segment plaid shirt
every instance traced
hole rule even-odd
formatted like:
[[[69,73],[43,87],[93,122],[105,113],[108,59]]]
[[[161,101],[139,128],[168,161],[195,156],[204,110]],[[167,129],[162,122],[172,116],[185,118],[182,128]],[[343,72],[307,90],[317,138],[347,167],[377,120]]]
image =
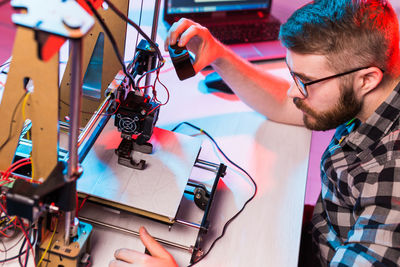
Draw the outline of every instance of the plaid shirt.
[[[322,266],[400,266],[400,119],[400,83],[369,119],[361,124],[357,119],[338,127],[332,140],[322,157],[321,168],[322,190],[313,214],[312,225],[312,233],[314,244],[318,246]]]

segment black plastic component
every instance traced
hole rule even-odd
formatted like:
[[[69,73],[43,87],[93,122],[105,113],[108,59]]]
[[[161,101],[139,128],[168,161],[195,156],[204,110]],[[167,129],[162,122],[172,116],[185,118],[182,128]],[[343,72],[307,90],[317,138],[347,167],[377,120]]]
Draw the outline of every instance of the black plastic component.
[[[154,69],[156,64],[156,56],[157,54],[154,48],[145,40],[141,40],[138,45],[137,48],[137,56],[134,67],[137,74],[141,75],[148,71],[150,69]],[[149,63],[151,59],[151,66],[149,69]]]
[[[74,197],[70,197],[76,195],[76,181],[68,183],[65,182],[64,175],[65,165],[63,162],[59,162],[44,183],[40,184],[36,184],[20,179],[15,180],[13,187],[6,193],[7,201],[7,212],[10,216],[13,215],[19,216],[27,219],[30,221],[35,221],[40,215],[40,208],[46,204],[54,203],[61,211],[73,211],[76,207],[76,201]]]
[[[227,167],[222,162],[219,166],[213,185],[210,193],[209,200],[206,205],[204,215],[202,220],[200,229],[194,247],[192,255],[190,262],[192,263],[196,262],[199,258],[201,253],[201,248],[203,241],[203,237],[207,232],[209,228],[209,218],[213,204],[214,204],[214,198],[217,191],[217,187],[220,179],[221,177],[225,176]]]
[[[229,94],[234,94],[234,93],[231,88],[227,85],[219,75],[217,72],[212,72],[206,76],[204,81],[207,87],[210,89],[222,92]]]
[[[193,76],[196,74],[192,64],[190,56],[188,51],[185,46],[181,47],[176,44],[174,45],[169,45],[168,47],[169,53],[177,74],[180,80],[184,80]]]
[[[118,163],[124,166],[136,169],[143,170],[145,167],[146,161],[144,160],[140,160],[139,163],[135,162],[131,156],[133,150],[134,144],[134,140],[130,139],[122,139],[122,140],[119,146],[115,151],[115,152],[118,156]]]
[[[114,124],[118,129],[122,133],[129,136],[134,135],[142,135],[138,137],[138,143],[143,144],[151,138],[154,127],[158,118],[159,108],[156,108],[157,104],[150,101],[148,97],[136,95],[133,91],[130,91],[125,99],[121,101],[121,104],[115,116]]]
[[[137,95],[132,91],[130,91],[125,99],[121,99],[121,104],[115,116],[114,124],[122,134],[123,139],[115,153],[119,156],[118,163],[122,165],[136,169],[145,169],[145,161],[140,159],[139,164],[133,160],[131,156],[133,150],[148,154],[152,153],[152,145],[148,142],[152,136],[153,130],[157,121],[159,112],[159,108],[157,103],[151,102],[149,97]]]
[[[199,184],[194,190],[194,201],[195,203],[200,209],[205,210],[206,207],[210,199],[210,193],[203,184]]]

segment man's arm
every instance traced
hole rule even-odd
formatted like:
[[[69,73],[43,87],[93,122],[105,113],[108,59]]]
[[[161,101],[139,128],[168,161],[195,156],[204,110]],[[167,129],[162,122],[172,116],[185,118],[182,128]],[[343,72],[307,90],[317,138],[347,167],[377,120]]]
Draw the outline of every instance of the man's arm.
[[[278,122],[297,125],[303,125],[302,114],[295,106],[292,101],[287,95],[287,91],[290,86],[288,81],[278,76],[271,74],[238,56],[234,52],[214,38],[206,28],[188,19],[182,19],[172,25],[165,43],[167,49],[168,44],[174,45],[179,40],[178,46],[185,46],[197,56],[193,65],[196,72],[198,72],[208,65],[213,67],[241,100],[258,112],[264,115],[269,119]]]

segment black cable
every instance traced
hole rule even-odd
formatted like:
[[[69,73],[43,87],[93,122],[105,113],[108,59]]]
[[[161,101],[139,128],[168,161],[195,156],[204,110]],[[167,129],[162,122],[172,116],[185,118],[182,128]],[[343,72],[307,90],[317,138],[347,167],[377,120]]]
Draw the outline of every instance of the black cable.
[[[18,258],[18,260],[21,266],[23,266],[25,265],[22,265],[21,256],[26,253],[27,253],[27,258],[29,255],[30,241],[29,237],[31,234],[33,230],[32,228],[33,224],[29,225],[28,229],[25,229],[22,222],[20,221],[18,217],[16,217],[16,225],[19,222],[23,238],[24,237],[25,237],[19,251],[19,254],[15,256],[8,259],[2,260],[1,259],[0,263],[2,263]],[[3,212],[10,220],[10,217],[7,213],[7,212],[1,203],[0,204],[0,212]],[[26,241],[28,241],[27,250],[23,251],[22,251]],[[19,242],[18,240],[18,242],[17,245]]]
[[[26,253],[26,250],[23,251],[17,255],[16,255],[12,257],[1,260],[0,259],[0,263],[4,263],[3,264],[9,261],[19,258],[24,254]],[[21,231],[21,236],[19,240],[12,246],[6,249],[6,251],[9,251],[18,245],[21,241],[22,239],[23,241],[23,238],[26,243],[26,239],[23,233]],[[25,246],[24,245],[24,243],[23,243],[21,247]]]
[[[24,267],[28,267],[27,266],[29,259],[29,249],[27,249],[26,254],[25,262]]]
[[[80,111],[81,113],[86,114],[92,115],[96,115],[99,113],[95,112],[81,111]],[[71,107],[69,106],[71,105],[66,102],[60,99],[60,102],[65,105],[69,107]],[[109,116],[114,114],[112,113],[113,114],[107,113],[102,113],[99,115],[104,116]]]
[[[0,231],[4,233],[5,235],[6,231],[12,232],[10,233],[12,234],[7,233],[7,238],[13,238],[17,232],[17,228],[14,223],[9,220],[7,216],[2,216],[0,219],[2,222],[0,226],[2,226],[1,227]],[[11,228],[14,227],[14,229]]]
[[[29,259],[29,248],[26,253],[26,257],[24,267],[27,267]]]
[[[22,264],[22,260],[21,256],[25,253],[28,253],[27,252],[27,250],[28,250],[29,252],[29,248],[28,246],[26,251],[25,249],[24,253],[23,254],[22,251],[23,249],[27,240],[26,238],[25,238],[22,243],[21,247],[20,247],[18,259],[20,266],[24,267],[23,266],[25,265]]]
[[[3,240],[1,238],[0,240],[4,248],[4,252],[5,254],[4,259],[7,259],[7,249]],[[2,266],[4,266],[4,262],[3,261]]]
[[[5,263],[9,261],[11,261],[18,258],[27,252],[25,251],[27,250],[23,251],[22,252],[22,253],[18,255],[8,258],[9,259],[0,260],[0,263]]]
[[[29,243],[30,241],[31,243],[30,238],[31,235],[34,237],[33,243],[31,244],[33,248],[34,246],[35,248],[36,242],[37,241],[35,236],[32,235],[34,235],[35,234],[35,230],[31,227],[30,226],[30,230],[27,234],[29,239]],[[28,246],[27,248],[25,262],[24,267],[27,267],[28,266],[29,258],[29,248]],[[29,246],[29,244],[27,245]]]
[[[82,111],[83,110],[79,111],[84,114],[89,114],[91,115],[96,114],[94,112]],[[65,105],[69,107],[70,107],[70,104],[61,99],[60,98],[60,102]]]
[[[143,4],[144,0],[142,0],[141,3],[140,13],[139,18],[139,22],[138,26],[140,27],[141,26],[142,14],[143,8]],[[137,34],[135,46],[135,53],[134,53],[135,55],[137,51],[137,47],[139,36],[139,32],[137,32]]]
[[[21,102],[24,98],[28,92],[26,92],[20,99],[14,109],[12,115],[10,125],[9,133],[7,138],[4,142],[0,147],[0,150],[4,148],[4,147],[10,140],[12,133],[12,125],[14,120],[15,114]]]
[[[21,236],[19,240],[13,245],[8,248],[7,247],[7,251],[9,251],[18,245],[24,237],[24,236],[21,232]]]
[[[4,62],[4,63],[0,65],[0,68],[5,66],[11,63],[11,61],[8,61]]]
[[[213,137],[204,130],[188,122],[183,122],[175,126],[172,130],[173,132],[177,129],[182,125],[185,124],[203,133],[214,143],[218,150],[224,157],[227,161],[246,174],[253,184],[254,186],[254,192],[252,196],[245,202],[240,210],[232,217],[226,222],[223,228],[221,235],[216,238],[211,245],[207,252],[196,261],[187,266],[189,267],[196,264],[206,257],[210,252],[218,240],[222,238],[225,234],[227,228],[233,220],[237,218],[242,212],[249,202],[251,202],[254,198],[257,192],[257,184],[249,173],[230,159],[221,149]]]
[[[115,53],[122,67],[125,74],[129,79],[133,87],[135,86],[135,82],[133,77],[132,76],[127,70],[123,59],[120,53],[116,42],[115,39],[107,25],[105,24],[103,19],[94,7],[89,0],[85,0],[86,4],[87,4],[105,32],[109,39],[111,43]]]
[[[116,8],[116,6],[108,0],[104,0],[113,11],[122,19],[128,23],[136,29],[151,45],[156,51],[158,55],[159,60],[161,61],[165,60],[163,58],[160,50],[156,43],[149,37],[148,36],[137,24],[126,16],[126,15]]]
[[[30,224],[27,230],[25,228],[22,221],[17,217],[17,223],[20,222],[20,224],[21,230],[25,238],[21,247],[20,248],[20,254],[18,259],[20,264],[22,267],[26,267],[29,257],[30,249],[30,248],[34,249],[33,248],[35,245],[36,241],[34,239],[34,244],[33,242],[32,244],[30,239],[33,232],[34,234],[33,224]],[[27,243],[25,252],[26,253],[25,264],[22,265],[22,261],[21,257],[24,253],[22,253],[23,248],[25,244],[26,241]]]

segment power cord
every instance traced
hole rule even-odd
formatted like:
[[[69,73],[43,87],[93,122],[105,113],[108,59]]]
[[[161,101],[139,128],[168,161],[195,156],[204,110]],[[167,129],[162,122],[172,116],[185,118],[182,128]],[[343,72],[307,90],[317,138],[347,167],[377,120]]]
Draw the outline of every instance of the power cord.
[[[244,173],[246,174],[246,175],[254,185],[254,191],[251,197],[245,202],[240,210],[232,217],[226,222],[223,228],[221,235],[218,236],[212,243],[210,247],[207,252],[203,255],[196,261],[187,266],[189,267],[192,266],[196,264],[205,258],[210,252],[215,245],[218,240],[219,240],[224,236],[228,226],[230,225],[232,221],[236,219],[242,212],[249,202],[251,202],[254,198],[257,192],[257,184],[249,173],[230,159],[222,150],[213,137],[203,129],[200,128],[188,122],[182,122],[176,126],[172,129],[173,133],[175,131],[181,126],[185,124],[199,131],[199,132],[204,134],[212,141],[219,151],[227,161],[240,170]]]
[[[130,73],[128,72],[123,59],[120,52],[119,51],[117,44],[114,37],[111,32],[107,25],[105,24],[103,19],[94,7],[89,0],[85,0],[86,4],[87,4],[105,32],[111,43],[115,53],[122,67],[125,74],[129,79],[134,88],[135,84],[135,83],[134,79]]]
[[[129,19],[126,15],[116,8],[116,7],[112,2],[108,0],[104,0],[107,4],[118,16],[136,29],[152,46],[156,51],[159,59],[161,61],[163,61],[163,58],[160,50],[157,44],[153,41],[151,39],[135,22]]]

